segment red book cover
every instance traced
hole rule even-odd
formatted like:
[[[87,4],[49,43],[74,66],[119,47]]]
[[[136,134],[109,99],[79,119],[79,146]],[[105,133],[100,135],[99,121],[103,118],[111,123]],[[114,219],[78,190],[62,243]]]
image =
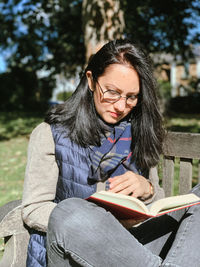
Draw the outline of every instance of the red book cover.
[[[170,210],[165,211],[161,211],[160,213],[156,215],[146,214],[145,212],[141,212],[137,210],[126,207],[122,205],[117,204],[103,199],[92,196],[90,196],[87,200],[96,204],[104,208],[108,211],[109,211],[118,219],[134,219],[138,220],[142,219],[146,219],[163,215],[173,211],[181,209],[195,205],[200,204],[200,202],[191,203],[186,205],[181,205],[183,206],[173,208],[169,211]]]
[[[96,204],[106,209],[106,210],[111,212],[116,218],[120,220],[121,219],[142,219],[154,217],[154,216],[143,213],[129,208],[125,207],[121,205],[117,204],[104,200],[92,196],[87,199],[87,200]]]

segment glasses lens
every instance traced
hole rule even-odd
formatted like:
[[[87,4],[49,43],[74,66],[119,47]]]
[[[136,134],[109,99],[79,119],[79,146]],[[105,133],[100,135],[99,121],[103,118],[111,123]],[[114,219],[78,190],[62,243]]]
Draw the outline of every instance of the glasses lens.
[[[132,96],[128,98],[127,99],[127,104],[130,105],[134,105],[137,98],[137,96]]]
[[[119,98],[120,100],[120,94],[118,92],[111,90],[107,90],[109,91],[104,92],[104,100],[108,102],[114,102],[118,100]]]

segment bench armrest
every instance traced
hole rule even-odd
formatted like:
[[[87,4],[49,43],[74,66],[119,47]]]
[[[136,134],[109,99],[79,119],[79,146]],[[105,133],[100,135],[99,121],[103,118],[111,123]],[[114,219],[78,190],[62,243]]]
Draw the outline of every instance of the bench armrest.
[[[21,200],[17,200],[8,203],[1,207],[0,208],[0,238],[4,238],[5,246],[3,257],[0,263],[0,267],[11,267],[9,266],[18,267],[26,267],[26,260],[27,248],[29,239],[29,235],[28,231],[24,225],[21,215]]]

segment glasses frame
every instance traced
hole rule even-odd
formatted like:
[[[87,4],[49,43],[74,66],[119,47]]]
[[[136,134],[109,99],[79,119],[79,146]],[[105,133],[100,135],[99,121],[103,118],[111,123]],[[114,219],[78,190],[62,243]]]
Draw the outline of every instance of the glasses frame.
[[[98,81],[97,79],[96,82],[98,84],[98,88],[99,87],[101,92],[103,96],[104,101],[108,102],[109,103],[115,103],[121,99],[122,98],[124,98],[126,100],[126,104],[130,106],[131,106],[133,105],[134,107],[134,102],[133,104],[127,103],[127,100],[131,98],[133,96],[123,96],[118,92],[114,90],[109,90],[103,91],[102,87],[101,86]],[[109,91],[112,91],[119,95],[119,98],[115,100],[111,100],[111,101],[105,99],[104,96],[105,93]],[[134,100],[136,100],[138,97],[138,95],[133,95],[135,96]]]

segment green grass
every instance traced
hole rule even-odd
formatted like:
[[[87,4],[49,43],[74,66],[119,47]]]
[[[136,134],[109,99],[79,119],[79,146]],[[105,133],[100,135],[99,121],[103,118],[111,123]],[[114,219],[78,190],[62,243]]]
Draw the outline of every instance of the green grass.
[[[171,114],[171,116],[167,116],[164,120],[166,128],[171,131],[181,132],[200,133],[200,114]]]
[[[12,138],[15,138],[19,136],[25,136],[29,135],[33,128],[43,120],[44,114],[35,113],[15,112],[0,112],[0,141],[4,140],[8,140]]]
[[[0,142],[0,178],[1,176],[0,183],[0,206],[6,203],[11,200],[20,199],[22,195],[22,190],[24,175],[26,160],[26,154],[28,139],[26,136],[20,136],[15,138],[8,140]]]
[[[19,112],[17,113],[13,112],[7,113],[2,111],[0,114],[0,206],[12,200],[20,199],[22,197],[23,183],[25,170],[26,160],[27,147],[30,133],[34,127],[38,124],[43,121],[44,114],[27,113]],[[173,115],[165,118],[165,124],[168,130],[177,131],[189,132],[193,132],[200,133],[200,115],[171,114]],[[178,189],[178,177],[179,173],[176,163],[175,170],[175,185],[174,194],[176,194]],[[197,171],[198,173],[197,165],[198,163],[196,161],[194,171],[193,182],[196,183]],[[4,240],[0,239],[0,259],[3,253],[3,241]]]

